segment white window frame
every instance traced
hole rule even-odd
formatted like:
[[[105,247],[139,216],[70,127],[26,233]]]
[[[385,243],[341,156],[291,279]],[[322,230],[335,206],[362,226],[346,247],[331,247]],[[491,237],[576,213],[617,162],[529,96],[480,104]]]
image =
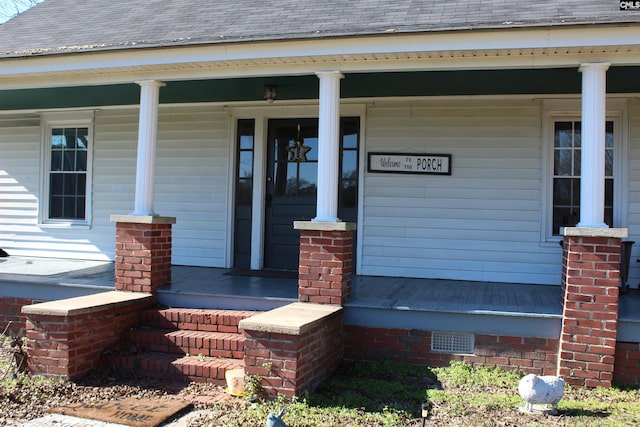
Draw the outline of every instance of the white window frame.
[[[66,112],[64,113],[48,113],[42,115],[42,165],[41,194],[40,225],[46,227],[67,227],[71,226],[90,227],[92,220],[92,193],[94,145],[94,112]],[[87,152],[87,160],[85,206],[85,219],[62,219],[49,217],[51,149],[51,136],[53,128],[87,128],[89,141]]]
[[[545,193],[542,214],[541,229],[542,243],[550,243],[557,244],[563,237],[558,235],[553,235],[553,192],[554,170],[554,140],[555,122],[562,121],[582,121],[581,111],[572,109],[561,111],[548,111],[546,115],[544,138],[545,166],[543,170],[543,178]],[[625,152],[626,126],[624,118],[627,116],[621,111],[608,111],[606,115],[606,121],[612,121],[614,125],[614,154],[613,175],[614,185],[613,204],[613,221],[615,229],[626,227],[627,218],[626,213],[627,188],[626,184],[627,169]]]

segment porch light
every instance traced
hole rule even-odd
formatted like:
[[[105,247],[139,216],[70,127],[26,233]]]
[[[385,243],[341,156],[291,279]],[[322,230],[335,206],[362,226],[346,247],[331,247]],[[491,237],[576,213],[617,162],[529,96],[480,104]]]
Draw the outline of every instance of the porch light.
[[[265,85],[264,88],[264,99],[269,103],[273,103],[277,96],[277,86],[273,85]]]

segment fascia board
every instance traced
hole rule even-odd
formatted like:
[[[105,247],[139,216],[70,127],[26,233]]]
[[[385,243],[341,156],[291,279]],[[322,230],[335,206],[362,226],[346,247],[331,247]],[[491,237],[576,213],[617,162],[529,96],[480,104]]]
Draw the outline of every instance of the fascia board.
[[[71,84],[88,84],[122,83],[151,76],[155,78],[177,79],[205,77],[291,75],[312,73],[329,65],[342,65],[341,70],[353,72],[417,69],[505,68],[511,66],[572,66],[599,56],[615,65],[640,65],[638,54],[640,47],[637,36],[638,26],[585,26],[572,28],[518,29],[507,31],[459,31],[432,33],[284,41],[273,42],[233,43],[201,46],[142,49],[138,48],[108,51],[1,58],[0,88],[35,87],[19,80],[27,76],[32,84],[39,85],[38,77],[50,76],[49,82],[66,80],[62,75],[74,75],[69,80]],[[415,52],[433,54],[428,58],[384,61],[384,55],[410,54]],[[570,49],[580,49],[585,47],[598,50],[596,54],[572,53]],[[511,52],[501,59],[500,51]],[[542,53],[521,53],[528,50]],[[82,75],[82,81],[78,82],[78,75]],[[619,57],[616,63],[611,57]]]

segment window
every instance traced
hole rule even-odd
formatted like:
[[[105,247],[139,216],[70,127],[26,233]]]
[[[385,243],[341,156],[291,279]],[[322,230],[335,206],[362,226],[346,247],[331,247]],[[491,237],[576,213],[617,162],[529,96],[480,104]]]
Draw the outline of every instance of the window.
[[[45,142],[46,152],[45,166],[46,170],[45,179],[46,197],[44,213],[46,223],[75,223],[86,224],[89,220],[89,211],[91,151],[91,127],[87,125],[73,125],[63,124],[59,125],[51,123],[47,127]]]
[[[560,227],[574,227],[580,219],[581,130],[581,122],[576,120],[554,121],[553,148],[553,209],[552,232],[554,236],[560,235]],[[605,191],[604,222],[613,228],[614,172],[614,121],[606,121],[605,155]]]

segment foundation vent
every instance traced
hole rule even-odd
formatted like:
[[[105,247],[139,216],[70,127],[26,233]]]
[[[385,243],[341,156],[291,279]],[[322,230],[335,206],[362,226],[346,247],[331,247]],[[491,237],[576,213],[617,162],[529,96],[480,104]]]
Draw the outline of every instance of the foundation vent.
[[[433,331],[431,338],[431,352],[454,354],[474,354],[474,334],[470,333],[462,332]]]

